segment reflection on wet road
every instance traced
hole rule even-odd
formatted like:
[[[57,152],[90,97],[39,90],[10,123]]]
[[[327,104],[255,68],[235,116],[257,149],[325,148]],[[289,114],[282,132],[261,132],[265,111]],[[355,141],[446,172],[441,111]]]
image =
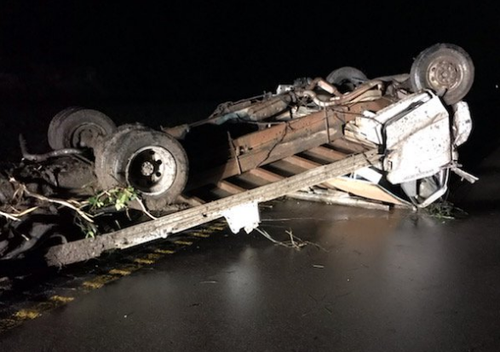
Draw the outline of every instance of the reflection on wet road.
[[[466,219],[446,222],[402,211],[387,212],[292,201],[276,202],[273,208],[262,213],[263,228],[277,240],[290,239],[284,230],[291,230],[296,237],[316,243],[298,250],[275,245],[257,233],[234,235],[224,231],[184,251],[162,259],[147,269],[143,269],[77,299],[63,308],[48,313],[0,336],[1,351],[130,351],[134,350],[215,351],[364,351],[495,350],[500,344],[499,294],[500,270],[500,247],[497,236],[500,219],[497,213],[474,215]]]

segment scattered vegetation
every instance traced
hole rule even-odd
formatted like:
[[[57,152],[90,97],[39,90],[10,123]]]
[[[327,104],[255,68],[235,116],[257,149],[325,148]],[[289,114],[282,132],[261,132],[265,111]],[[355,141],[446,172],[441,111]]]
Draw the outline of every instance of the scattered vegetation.
[[[114,207],[117,211],[128,210],[128,203],[134,200],[139,200],[139,196],[133,187],[130,186],[126,187],[116,187],[112,189],[101,192],[89,198],[83,205],[83,207],[88,207],[91,214],[94,214],[101,209],[112,207]],[[80,218],[77,218],[76,223],[85,235],[85,238],[94,238],[99,233],[98,226],[92,222],[84,221]]]
[[[142,203],[136,190],[132,187],[117,187],[109,190],[103,191],[85,200],[73,199],[64,200],[52,197],[48,197],[28,190],[25,184],[12,178],[8,181],[15,185],[16,205],[10,205],[8,210],[6,206],[0,211],[0,215],[10,221],[20,221],[29,214],[45,209],[53,208],[52,212],[59,211],[54,209],[62,207],[70,209],[75,213],[74,222],[81,230],[85,235],[86,238],[94,238],[99,232],[98,225],[93,220],[98,216],[103,214],[111,207],[118,211],[128,211],[128,206],[131,201],[137,200],[143,212],[150,216]],[[32,202],[24,202],[23,199],[26,200],[32,199]]]
[[[114,206],[117,211],[123,210],[127,207],[128,203],[138,198],[138,194],[133,187],[129,186],[130,187],[117,187],[100,193],[94,196],[89,198],[87,202],[90,207],[90,211],[94,212],[99,209],[111,206]]]
[[[310,245],[314,246],[326,252],[329,252],[319,245],[315,243],[309,241],[305,241],[292,234],[294,233],[290,229],[284,232],[289,236],[289,240],[285,241],[279,241],[270,236],[268,232],[260,228],[256,228],[255,230],[272,242],[278,245],[297,250],[301,250],[304,246]]]
[[[463,210],[457,207],[452,203],[448,201],[442,201],[440,202],[436,202],[430,205],[422,210],[428,215],[441,220],[449,220],[466,217],[468,214]]]

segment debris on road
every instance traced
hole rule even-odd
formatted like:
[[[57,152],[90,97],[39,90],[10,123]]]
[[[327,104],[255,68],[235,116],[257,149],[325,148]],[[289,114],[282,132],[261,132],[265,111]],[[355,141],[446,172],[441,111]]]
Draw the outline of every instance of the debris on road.
[[[369,209],[374,209],[388,211],[392,208],[389,205],[378,202],[363,199],[345,192],[332,189],[323,189],[319,187],[314,187],[306,191],[300,191],[288,194],[286,196],[293,199],[302,200],[320,202],[328,204],[332,204],[359,207]]]

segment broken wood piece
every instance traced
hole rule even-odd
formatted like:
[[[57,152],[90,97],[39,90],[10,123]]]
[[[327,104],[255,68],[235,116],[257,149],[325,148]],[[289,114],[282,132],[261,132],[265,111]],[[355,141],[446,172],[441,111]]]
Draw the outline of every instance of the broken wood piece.
[[[306,192],[304,191],[299,191],[288,194],[287,197],[299,200],[311,201],[316,202],[322,202],[328,204],[332,204],[348,206],[353,206],[360,207],[368,209],[374,209],[388,211],[390,210],[390,206],[383,204],[369,201],[350,196],[348,193],[340,191],[332,190],[323,190],[316,188],[311,191]]]

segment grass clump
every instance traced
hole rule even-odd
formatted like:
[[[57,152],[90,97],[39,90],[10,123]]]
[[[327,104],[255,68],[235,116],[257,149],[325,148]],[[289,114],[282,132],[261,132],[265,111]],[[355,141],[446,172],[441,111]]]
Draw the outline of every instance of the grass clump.
[[[457,207],[452,203],[448,201],[442,201],[440,202],[436,202],[430,205],[424,209],[425,213],[430,216],[442,220],[451,220],[464,218],[469,214],[462,209]]]

